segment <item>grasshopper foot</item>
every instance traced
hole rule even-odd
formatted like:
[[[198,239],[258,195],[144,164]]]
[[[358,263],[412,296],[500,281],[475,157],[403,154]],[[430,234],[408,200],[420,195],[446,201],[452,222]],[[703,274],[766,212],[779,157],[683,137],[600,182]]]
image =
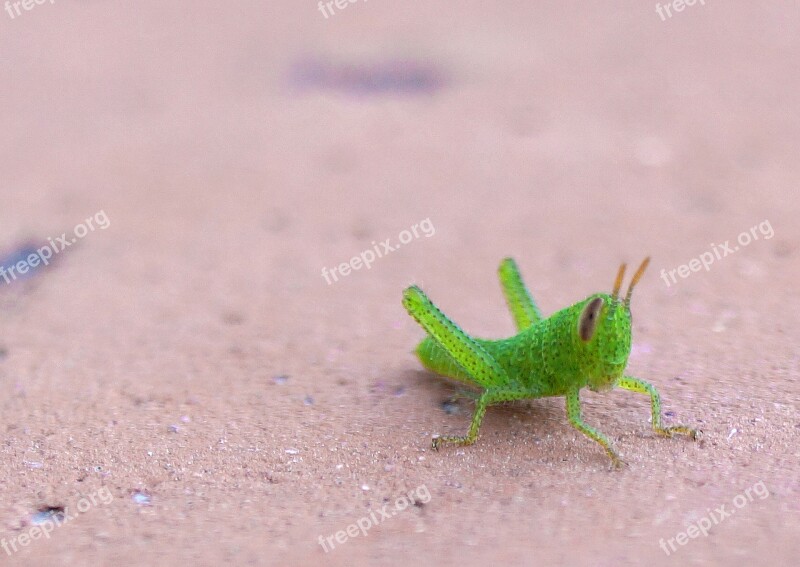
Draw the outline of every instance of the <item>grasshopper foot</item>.
[[[476,438],[471,438],[468,436],[461,437],[455,436],[437,436],[432,437],[432,449],[438,451],[441,446],[445,444],[451,444],[457,446],[471,445],[475,442]]]
[[[628,464],[623,460],[622,460],[616,452],[612,450],[608,450],[607,452],[611,460],[610,470],[619,470],[625,467]]]
[[[666,437],[670,438],[677,434],[689,436],[693,440],[697,440],[699,435],[697,430],[684,426],[678,425],[680,426],[673,426],[665,428],[658,428],[655,430],[657,434]]]

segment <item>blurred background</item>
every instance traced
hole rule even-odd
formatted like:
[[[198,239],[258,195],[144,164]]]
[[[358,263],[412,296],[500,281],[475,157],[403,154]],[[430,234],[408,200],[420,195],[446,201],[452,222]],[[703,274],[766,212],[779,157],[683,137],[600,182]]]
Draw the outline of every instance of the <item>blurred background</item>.
[[[344,0],[277,2],[6,1],[0,15],[0,265],[12,276],[0,280],[0,535],[4,565],[210,565],[427,564],[460,565],[749,565],[768,556],[776,566],[796,561],[800,509],[798,244],[799,2],[521,2]],[[568,425],[561,398],[490,408],[476,446],[433,453],[430,435],[465,432],[473,405],[448,401],[455,388],[423,370],[411,351],[424,334],[399,305],[403,287],[418,283],[453,320],[476,336],[499,337],[514,332],[495,277],[500,259],[513,255],[546,315],[612,285],[620,261],[637,264],[649,254],[653,261],[633,300],[634,344],[628,369],[660,389],[667,423],[686,423],[704,430],[699,443],[656,438],[649,430],[647,399],[625,392],[584,395],[584,417],[612,438],[629,467],[609,473],[604,453]],[[722,505],[736,511],[705,535],[678,537]],[[395,514],[352,536],[346,529],[388,504]],[[35,529],[71,512],[74,517],[44,537]],[[29,259],[47,245],[54,251],[48,265]],[[754,486],[759,488],[741,509],[732,502]],[[708,270],[691,261],[715,254]],[[405,510],[395,506],[404,494],[414,502]]]

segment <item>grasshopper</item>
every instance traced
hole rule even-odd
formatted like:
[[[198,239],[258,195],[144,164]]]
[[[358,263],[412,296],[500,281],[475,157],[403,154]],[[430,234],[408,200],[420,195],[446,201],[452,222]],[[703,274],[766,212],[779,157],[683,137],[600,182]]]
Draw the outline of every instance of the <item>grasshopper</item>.
[[[620,266],[611,294],[598,293],[544,318],[527,290],[514,259],[507,258],[502,261],[498,273],[504,295],[518,332],[512,337],[496,340],[474,338],[466,333],[439,310],[418,286],[410,286],[403,291],[403,306],[428,334],[415,351],[424,366],[434,372],[480,389],[470,427],[465,436],[433,436],[432,446],[435,451],[443,444],[470,445],[476,441],[482,420],[489,405],[510,401],[565,395],[568,420],[576,429],[602,445],[616,469],[624,464],[607,437],[582,420],[579,393],[584,386],[595,392],[608,391],[615,386],[650,396],[653,430],[666,438],[679,433],[697,439],[697,431],[683,425],[662,427],[660,395],[651,383],[624,373],[631,348],[631,320],[630,303],[633,290],[641,278],[649,262],[648,256],[635,273],[623,300],[619,295],[627,265]]]

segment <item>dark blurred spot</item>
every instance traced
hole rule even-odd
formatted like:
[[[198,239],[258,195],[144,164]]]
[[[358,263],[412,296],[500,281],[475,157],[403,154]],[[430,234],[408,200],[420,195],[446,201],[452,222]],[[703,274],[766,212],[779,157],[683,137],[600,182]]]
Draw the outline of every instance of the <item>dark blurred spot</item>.
[[[273,380],[275,384],[280,385],[286,384],[290,376],[286,375],[280,375],[275,377],[274,376]]]
[[[245,319],[241,313],[230,311],[232,312],[227,312],[223,314],[222,318],[225,323],[229,325],[241,325]]]
[[[707,214],[713,214],[722,212],[725,208],[725,198],[719,194],[709,190],[710,191],[693,193],[686,195],[686,205],[685,209],[691,212],[697,212]]]
[[[0,253],[0,287],[12,284],[16,281],[24,281],[29,279],[40,273],[46,265],[42,261],[36,246],[29,243],[20,246],[8,253]],[[52,263],[52,258],[46,261]],[[35,259],[31,259],[30,256],[35,256]]]
[[[346,63],[338,64],[309,59],[296,63],[291,70],[291,82],[301,88],[335,90],[356,94],[431,94],[444,86],[446,81],[440,70],[431,64],[409,60],[396,60],[370,64]]]
[[[459,413],[461,409],[458,403],[451,399],[448,399],[441,403],[442,409],[449,415],[455,415]]]
[[[780,258],[792,256],[795,247],[788,241],[784,240],[780,240],[775,243],[774,252],[775,256]]]
[[[283,231],[290,226],[291,222],[289,217],[281,211],[277,210],[274,210],[269,212],[263,222],[263,226],[268,232],[278,233]]]
[[[359,219],[352,225],[352,236],[357,239],[364,240],[372,238],[374,233],[370,221],[367,219]]]

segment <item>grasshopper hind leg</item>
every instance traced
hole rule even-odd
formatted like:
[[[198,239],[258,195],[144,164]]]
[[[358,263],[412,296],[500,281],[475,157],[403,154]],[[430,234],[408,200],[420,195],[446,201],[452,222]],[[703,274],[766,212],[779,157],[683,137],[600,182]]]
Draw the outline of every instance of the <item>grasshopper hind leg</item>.
[[[436,450],[442,443],[451,443],[457,445],[467,445],[475,442],[487,406],[494,403],[527,397],[523,390],[508,390],[511,383],[505,371],[489,353],[474,339],[468,335],[440,311],[417,286],[412,286],[403,291],[403,304],[407,311],[423,328],[429,334],[429,338],[439,347],[463,370],[465,380],[486,390],[478,398],[468,433],[464,436],[433,437],[432,446]]]
[[[403,291],[403,305],[411,316],[417,321],[430,336],[464,371],[475,385],[488,389],[495,388],[508,383],[508,377],[505,371],[482,346],[442,313],[428,298],[418,286],[412,286]]]
[[[525,329],[542,319],[542,314],[534,301],[525,285],[516,263],[512,258],[505,258],[501,263],[498,269],[498,274],[504,296],[518,331]]]

